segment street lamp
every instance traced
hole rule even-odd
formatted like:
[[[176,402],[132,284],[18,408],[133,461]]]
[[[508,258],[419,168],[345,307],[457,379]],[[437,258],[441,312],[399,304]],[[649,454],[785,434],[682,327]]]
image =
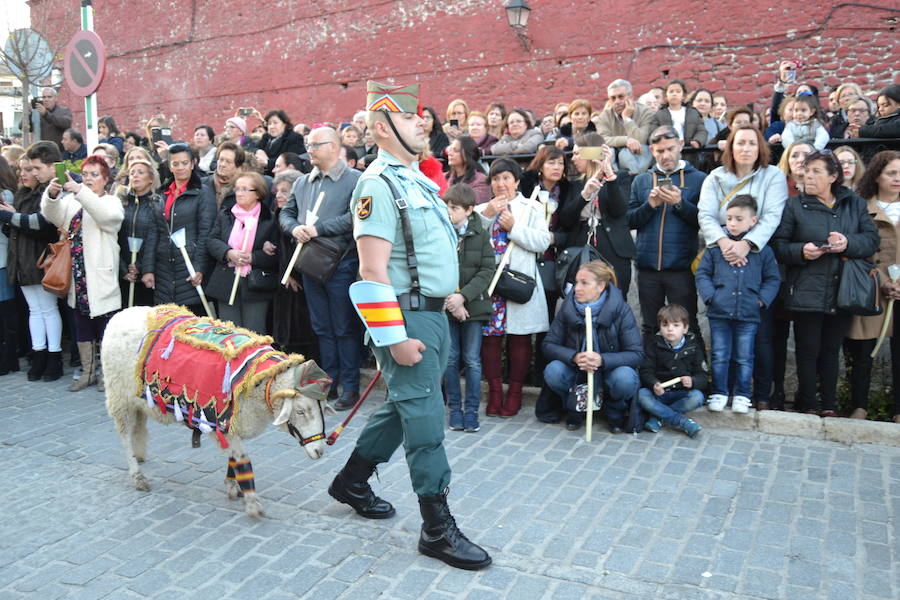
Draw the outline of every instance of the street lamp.
[[[505,6],[508,22],[525,49],[529,50],[529,39],[525,36],[524,31],[527,26],[531,10],[531,8],[525,0],[510,0]]]

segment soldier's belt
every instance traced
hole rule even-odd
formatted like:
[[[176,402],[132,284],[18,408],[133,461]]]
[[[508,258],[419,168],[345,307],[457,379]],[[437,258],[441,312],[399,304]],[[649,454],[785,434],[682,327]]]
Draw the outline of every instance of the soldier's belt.
[[[415,300],[410,293],[405,293],[397,296],[397,301],[401,310],[423,311],[432,312],[442,312],[444,308],[444,298],[429,297],[418,294],[418,303],[416,304]]]

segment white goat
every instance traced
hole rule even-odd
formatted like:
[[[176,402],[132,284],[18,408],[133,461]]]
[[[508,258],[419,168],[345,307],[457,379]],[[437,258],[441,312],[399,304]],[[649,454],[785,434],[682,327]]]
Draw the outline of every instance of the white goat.
[[[300,393],[294,386],[294,369],[301,369],[305,365],[297,365],[277,375],[270,387],[270,409],[265,400],[266,384],[257,385],[240,398],[240,418],[235,420],[227,435],[228,470],[226,484],[229,498],[234,499],[243,495],[247,514],[254,517],[263,516],[256,492],[251,464],[244,451],[242,440],[259,436],[270,422],[297,438],[310,458],[318,460],[324,453],[326,443],[324,437],[323,399],[318,401]],[[135,372],[138,350],[147,332],[147,316],[153,307],[133,307],[120,312],[111,319],[105,331],[101,352],[107,409],[122,440],[133,484],[137,490],[149,491],[149,483],[138,466],[146,456],[147,431],[146,426],[147,415],[166,426],[177,421],[171,410],[165,415],[156,407],[148,407],[146,400],[135,395]],[[211,439],[219,446],[216,436],[210,432]]]

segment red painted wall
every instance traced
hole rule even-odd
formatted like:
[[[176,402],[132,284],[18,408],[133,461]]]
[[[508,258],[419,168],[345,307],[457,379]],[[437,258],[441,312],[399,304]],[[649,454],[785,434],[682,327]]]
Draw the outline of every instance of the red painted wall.
[[[443,114],[449,100],[460,96],[477,109],[496,99],[545,113],[557,102],[584,96],[602,108],[607,83],[620,76],[632,81],[638,94],[675,76],[686,80],[691,88],[699,85],[728,92],[730,104],[768,101],[776,63],[784,57],[801,57],[809,64],[802,77],[825,87],[851,80],[872,91],[897,80],[899,4],[894,0],[873,0],[863,7],[842,3],[777,2],[769,8],[747,0],[529,0],[533,9],[527,33],[530,48],[525,49],[506,22],[503,0],[271,0],[249,3],[244,0],[95,0],[95,29],[107,46],[109,61],[106,78],[98,94],[100,114],[112,114],[125,131],[154,113],[163,112],[173,120],[177,135],[188,135],[195,124],[208,123],[218,131],[237,106],[283,107],[296,123],[347,119],[364,104],[366,79],[421,82],[423,101]],[[51,41],[62,45],[79,27],[79,0],[32,0],[32,21]],[[79,111],[84,103],[63,88],[62,102]]]

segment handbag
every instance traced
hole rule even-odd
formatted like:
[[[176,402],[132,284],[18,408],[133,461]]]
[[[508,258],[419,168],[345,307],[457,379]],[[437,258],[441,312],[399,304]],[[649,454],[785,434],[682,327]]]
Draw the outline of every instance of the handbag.
[[[871,261],[862,259],[841,258],[842,265],[837,296],[837,309],[846,313],[862,316],[873,316],[882,314],[883,310],[880,293],[881,284],[879,271]]]
[[[587,412],[588,387],[587,383],[575,384],[570,390],[570,398],[569,403],[576,412]],[[602,385],[598,385],[595,381],[594,389],[593,410],[597,411],[602,409]]]
[[[518,271],[507,268],[503,270],[494,290],[494,295],[505,298],[507,301],[522,304],[527,303],[531,298],[534,292],[536,285],[535,279]]]
[[[299,256],[296,267],[302,274],[319,282],[324,283],[331,279],[345,253],[345,246],[332,238],[324,237],[315,237],[304,244]]]
[[[552,259],[541,258],[537,260],[537,269],[545,293],[554,293],[558,291],[556,276],[556,262]]]
[[[588,244],[583,246],[575,246],[567,248],[557,254],[555,275],[556,283],[556,289],[563,293],[567,292],[567,285],[573,283],[577,272],[581,265],[596,260],[605,260],[595,246]]]
[[[59,241],[48,244],[46,248],[37,260],[36,266],[45,272],[41,282],[43,289],[60,298],[66,298],[72,279],[72,263],[70,237],[64,229],[58,228],[60,236]],[[80,229],[80,225],[75,231],[76,232]]]
[[[743,187],[749,183],[750,179],[748,177],[736,185],[722,200],[719,205],[719,211],[724,206],[726,206],[730,201]],[[691,272],[695,275],[699,266],[706,249],[705,242],[703,246],[699,251],[690,265]]]
[[[254,292],[270,292],[276,290],[279,284],[277,272],[260,268],[252,268],[249,273],[246,279],[247,283],[247,290]]]

